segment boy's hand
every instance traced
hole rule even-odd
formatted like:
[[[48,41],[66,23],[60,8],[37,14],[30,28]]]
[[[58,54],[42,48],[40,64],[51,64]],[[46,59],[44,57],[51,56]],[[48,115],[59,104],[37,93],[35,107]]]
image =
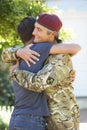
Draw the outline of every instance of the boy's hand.
[[[70,81],[73,82],[75,81],[76,73],[75,69],[74,71],[73,69],[70,73]]]
[[[35,64],[37,60],[38,62],[39,60],[39,58],[40,54],[34,51],[29,48],[29,47],[33,44],[29,45],[23,48],[18,49],[16,53],[16,56],[22,59],[26,62],[29,67],[30,67],[30,63],[31,63]]]
[[[11,72],[9,73],[12,73],[14,69],[19,67],[19,61],[17,60],[15,65],[11,66],[10,67],[9,71]]]

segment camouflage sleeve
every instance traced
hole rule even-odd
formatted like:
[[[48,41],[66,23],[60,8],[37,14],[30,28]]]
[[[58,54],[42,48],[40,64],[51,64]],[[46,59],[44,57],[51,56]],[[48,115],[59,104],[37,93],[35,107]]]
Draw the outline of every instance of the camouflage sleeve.
[[[2,53],[1,57],[3,62],[7,63],[11,63],[19,59],[16,57],[16,51],[20,48],[22,47],[20,46],[16,46],[14,47],[8,48],[2,52]]]
[[[65,65],[65,62],[69,62],[69,57],[65,57],[67,56],[63,57],[63,56],[59,57],[59,54],[57,57],[57,55],[53,57],[49,60],[49,61],[37,74],[33,73],[32,73],[28,71],[23,70],[15,69],[13,73],[11,73],[11,79],[15,81],[19,84],[24,88],[28,89],[28,90],[40,92],[50,87],[52,87],[58,85],[60,86],[61,85],[66,82],[66,84],[69,84],[70,82],[68,78],[69,78],[69,73],[71,69],[66,63]]]

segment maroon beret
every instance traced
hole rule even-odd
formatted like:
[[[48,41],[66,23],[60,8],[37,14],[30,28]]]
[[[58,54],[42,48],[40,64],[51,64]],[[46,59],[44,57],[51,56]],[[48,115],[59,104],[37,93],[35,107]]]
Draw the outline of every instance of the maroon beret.
[[[62,24],[62,23],[60,19],[57,15],[54,14],[42,13],[40,14],[39,14],[37,18],[37,22],[47,28],[54,31],[59,32],[60,28],[61,30]]]

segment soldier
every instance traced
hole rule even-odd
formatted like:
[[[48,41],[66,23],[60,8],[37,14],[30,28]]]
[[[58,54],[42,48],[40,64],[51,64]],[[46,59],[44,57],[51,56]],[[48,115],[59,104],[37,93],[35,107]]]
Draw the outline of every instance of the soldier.
[[[12,79],[25,88],[34,91],[42,92],[45,88],[46,89],[45,91],[48,97],[48,102],[49,108],[51,113],[50,120],[47,119],[50,124],[49,126],[48,124],[48,130],[50,125],[50,130],[55,130],[59,129],[64,130],[76,129],[77,124],[76,123],[78,123],[76,119],[78,119],[78,113],[79,115],[78,107],[76,101],[72,92],[72,86],[70,81],[69,80],[69,75],[71,70],[73,69],[71,61],[69,55],[65,55],[61,54],[61,55],[50,56],[48,61],[46,62],[50,64],[45,65],[45,66],[42,71],[39,71],[36,76],[34,75],[36,74],[20,70],[15,69],[13,73],[12,74]],[[37,31],[42,31],[40,30],[45,28],[39,28],[41,27],[43,22],[42,19],[45,15],[45,19],[43,20],[47,19],[48,15],[50,18],[50,15],[48,14],[42,14],[35,24],[35,29],[36,29],[33,33],[36,37],[36,34],[38,34]],[[54,36],[56,36],[52,34],[56,34],[54,29],[54,31],[50,31],[50,33]],[[35,40],[33,41],[37,42],[39,41],[38,36],[37,36]],[[76,114],[74,110],[78,110]],[[72,100],[71,101],[71,96],[74,99]],[[25,80],[25,76],[27,80]],[[74,123],[76,121],[75,126]],[[72,115],[75,114],[75,116]],[[37,25],[39,24],[40,26]],[[47,31],[46,29],[45,31]],[[41,40],[40,42],[42,42]],[[70,100],[70,104],[69,102]],[[74,122],[74,118],[75,120]],[[48,23],[47,24],[48,26]],[[40,33],[41,35],[41,32]],[[24,75],[21,75],[22,74]],[[31,80],[32,79],[34,80]]]

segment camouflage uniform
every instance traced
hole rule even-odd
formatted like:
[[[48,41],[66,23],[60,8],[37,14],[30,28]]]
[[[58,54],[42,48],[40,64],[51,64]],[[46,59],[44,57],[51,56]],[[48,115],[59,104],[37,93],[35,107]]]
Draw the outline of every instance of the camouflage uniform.
[[[79,130],[79,116],[80,118],[79,109],[76,99],[73,93],[73,88],[69,78],[70,71],[73,69],[71,59],[69,55],[60,54],[58,55],[50,55],[46,62],[46,63],[42,70],[41,70],[36,74],[32,73],[28,71],[16,69],[14,71],[11,75],[11,79],[15,81],[21,85],[23,87],[29,90],[40,92],[45,90],[47,97],[49,109],[51,114],[50,117],[46,118],[48,125],[46,129],[47,130]],[[13,55],[13,51],[12,54],[10,52],[9,54]],[[10,58],[13,56],[9,56]],[[8,59],[9,61],[12,59]],[[5,57],[7,57],[6,55]],[[4,53],[5,55],[5,52]],[[6,54],[7,56],[7,53]],[[2,56],[3,58],[3,55]],[[5,62],[5,59],[4,60]]]
[[[23,48],[20,46],[15,46],[17,47],[12,47],[7,49],[3,51],[1,57],[3,61],[3,62],[7,63],[11,63],[19,59],[16,57],[16,52],[19,48]]]

